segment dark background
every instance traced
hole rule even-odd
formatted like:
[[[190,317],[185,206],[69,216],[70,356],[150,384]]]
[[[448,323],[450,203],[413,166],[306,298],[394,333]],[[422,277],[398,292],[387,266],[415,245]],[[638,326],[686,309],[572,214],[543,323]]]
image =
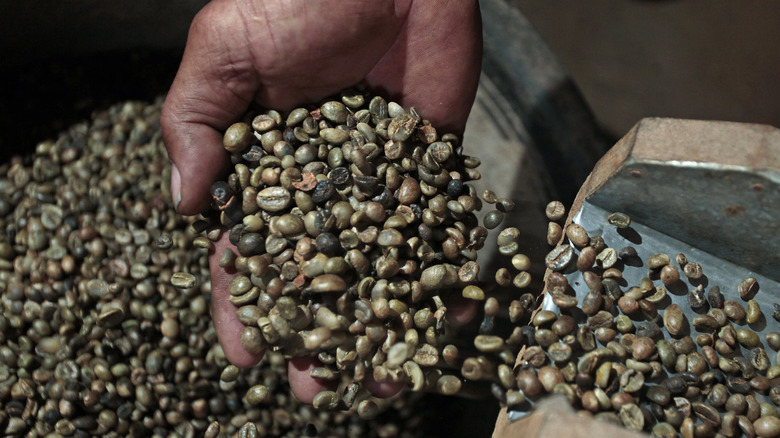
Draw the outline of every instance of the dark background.
[[[60,131],[77,122],[88,119],[93,111],[107,108],[110,104],[132,99],[148,101],[167,91],[180,61],[190,22],[196,13],[206,2],[202,0],[181,0],[151,1],[121,0],[108,2],[97,0],[60,1],[52,0],[32,0],[23,2],[0,2],[0,114],[0,160],[7,159],[12,153],[28,151],[39,141],[56,137]]]
[[[642,117],[654,116],[761,123],[780,127],[780,10],[773,0],[735,1],[723,0],[508,0],[528,18],[571,75],[602,125],[614,136],[620,137]]]
[[[620,138],[640,117],[659,116],[765,123],[780,126],[780,86],[777,73],[780,66],[780,11],[772,0],[735,1],[721,0],[506,0],[528,18],[573,78],[599,122],[613,138]],[[160,3],[146,0],[83,0],[64,2],[48,0],[0,3],[0,159],[8,156],[11,151],[24,150],[75,122],[89,117],[90,111],[127,98],[148,100],[166,91],[175,73],[191,19],[206,2],[202,0],[171,0]]]

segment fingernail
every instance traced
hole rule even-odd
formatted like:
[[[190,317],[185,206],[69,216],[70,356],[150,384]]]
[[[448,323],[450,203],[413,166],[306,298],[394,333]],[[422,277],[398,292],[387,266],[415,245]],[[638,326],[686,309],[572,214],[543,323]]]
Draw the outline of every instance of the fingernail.
[[[174,206],[178,211],[179,204],[181,203],[181,177],[177,167],[174,162],[172,165],[171,180],[171,190]]]

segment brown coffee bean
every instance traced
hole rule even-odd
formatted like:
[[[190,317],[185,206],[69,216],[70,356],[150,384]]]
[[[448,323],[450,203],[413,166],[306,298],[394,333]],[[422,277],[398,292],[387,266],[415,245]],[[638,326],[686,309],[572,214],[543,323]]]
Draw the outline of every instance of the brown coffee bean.
[[[772,350],[776,351],[780,350],[780,333],[778,332],[770,332],[766,334],[766,340],[767,344]]]
[[[762,417],[756,420],[753,424],[755,433],[760,437],[772,438],[775,437],[780,436],[780,418],[769,416],[765,417]]]
[[[721,422],[720,415],[716,409],[704,403],[700,402],[693,402],[692,405],[693,412],[703,421],[713,426],[719,426]]]
[[[664,285],[668,286],[674,284],[680,280],[679,270],[674,266],[670,264],[662,266],[660,274],[660,278]]]
[[[613,400],[613,405],[614,409],[619,410],[619,417],[623,425],[628,429],[640,431],[644,428],[645,422],[645,418],[643,412],[635,403],[631,402],[623,403],[624,402],[616,403]],[[629,398],[621,396],[627,396],[628,394],[623,393],[615,396],[622,398]]]
[[[243,348],[248,352],[254,354],[261,354],[265,349],[265,339],[259,329],[255,327],[244,327],[241,332],[240,341]]]
[[[485,294],[483,290],[477,286],[473,285],[468,285],[463,288],[462,293],[462,297],[473,300],[480,300],[480,301],[485,299]]]
[[[597,254],[595,250],[592,246],[587,246],[582,248],[577,258],[577,269],[580,271],[588,271],[592,268],[596,261]]]
[[[590,239],[587,232],[580,224],[571,223],[566,226],[565,232],[568,239],[578,248],[582,248],[588,245]]]
[[[594,391],[587,391],[582,394],[581,401],[582,407],[587,410],[594,413],[600,411],[600,406],[597,398]]]
[[[401,204],[408,205],[417,202],[421,194],[419,182],[414,178],[408,177],[403,180],[401,185],[396,194],[397,199]]]
[[[531,275],[527,272],[521,272],[513,278],[512,283],[516,288],[520,289],[524,289],[530,285],[532,280]]]
[[[561,226],[557,223],[553,222],[549,222],[547,229],[546,238],[548,245],[553,246],[557,245],[560,241],[563,235],[563,231]]]
[[[697,315],[692,322],[693,325],[698,331],[708,333],[714,332],[716,330],[720,327],[717,321],[712,316],[706,315]]]
[[[667,294],[667,288],[660,286],[652,289],[652,293],[644,299],[651,303],[656,304],[660,303],[666,298]]]
[[[538,327],[540,326],[544,326],[556,320],[557,316],[555,312],[550,311],[546,310],[543,310],[536,313],[533,318],[532,323],[533,325]]]
[[[576,307],[578,303],[576,297],[568,295],[561,293],[552,293],[552,299],[553,303],[561,309],[572,309]]]
[[[597,254],[596,259],[597,265],[605,269],[611,268],[617,261],[617,252],[612,248],[605,248]]]
[[[577,325],[575,319],[568,315],[559,315],[556,320],[552,323],[551,328],[558,337],[562,337],[569,334],[573,333]]]
[[[594,330],[599,327],[610,327],[614,326],[614,318],[612,314],[607,311],[603,310],[596,313],[595,315],[588,317],[587,322],[588,327]]]
[[[238,154],[242,153],[250,146],[251,142],[255,140],[251,127],[245,123],[239,122],[232,125],[227,129],[223,137],[223,145],[228,152]]]
[[[754,331],[747,329],[743,329],[737,330],[736,338],[738,342],[744,347],[749,348],[754,348],[760,345],[760,340],[758,336]]]
[[[738,322],[744,321],[747,315],[747,313],[744,308],[739,302],[731,300],[724,301],[723,311],[728,318],[733,321]]]
[[[639,310],[639,306],[638,302],[634,299],[628,296],[623,295],[618,301],[618,306],[621,311],[622,312],[627,315],[631,315]]]
[[[504,213],[497,210],[492,210],[486,214],[482,224],[488,229],[491,230],[496,228],[500,225],[504,218]]]
[[[691,289],[687,297],[688,303],[691,308],[695,310],[699,310],[704,308],[708,304],[705,296],[703,287],[700,284],[697,288]]]
[[[619,212],[615,212],[608,215],[607,220],[610,224],[619,228],[623,229],[629,227],[631,223],[631,218],[627,214]]]
[[[518,388],[528,397],[535,398],[542,394],[544,387],[535,373],[531,370],[522,369],[518,373],[515,380]]]
[[[552,344],[548,347],[547,352],[551,360],[557,363],[563,363],[567,362],[571,359],[572,355],[572,348],[565,343],[561,342],[557,342]]]
[[[582,309],[585,314],[590,315],[594,315],[601,309],[603,302],[603,296],[598,292],[592,290],[583,298],[582,305]]]
[[[537,372],[537,377],[546,392],[552,392],[553,388],[559,383],[564,382],[564,378],[560,370],[553,366],[542,366]]]
[[[534,335],[535,342],[542,347],[545,348],[553,344],[557,340],[557,336],[549,329],[541,328],[542,329],[537,329]]]
[[[700,279],[703,275],[702,267],[697,263],[689,263],[680,265],[684,267],[683,268],[684,275],[689,279],[696,280]]]
[[[676,304],[670,304],[664,311],[663,320],[665,329],[673,336],[678,336],[684,328],[686,321],[685,315],[683,313],[681,308]]]
[[[652,356],[656,351],[656,344],[651,338],[647,337],[640,337],[635,340],[633,347],[633,351],[632,354],[634,359],[642,361],[642,360],[646,360]]]
[[[615,329],[610,328],[606,327],[598,327],[594,332],[595,337],[600,343],[605,344],[615,339],[618,333]]]
[[[746,315],[745,319],[748,324],[754,324],[758,322],[763,316],[759,304],[755,300],[751,299],[748,302]]]
[[[671,400],[671,395],[669,391],[666,387],[659,385],[648,387],[647,394],[647,398],[651,401],[661,406],[667,406]]]
[[[759,285],[757,281],[754,277],[747,277],[741,281],[738,287],[738,293],[741,298],[746,301],[754,298],[756,294],[759,290]]]
[[[546,206],[545,210],[545,214],[549,220],[553,221],[557,221],[562,220],[566,212],[566,209],[563,203],[559,201],[552,201]]]
[[[554,271],[560,271],[565,269],[571,261],[573,257],[573,251],[570,245],[559,245],[545,256],[545,265],[550,269]]]
[[[496,283],[500,286],[505,287],[512,283],[511,282],[513,277],[510,271],[506,268],[499,268],[496,272],[495,277]]]
[[[723,308],[725,303],[725,299],[718,286],[714,286],[709,290],[707,298],[711,307],[714,308]]]
[[[504,342],[502,338],[498,336],[484,335],[477,335],[474,340],[474,345],[479,351],[489,353],[494,353],[500,351],[504,346]]]
[[[725,327],[728,323],[728,318],[722,309],[713,308],[708,311],[707,314],[715,319],[720,327]]]
[[[476,282],[480,270],[480,266],[474,261],[468,261],[459,268],[458,273],[458,277],[461,282],[466,283]]]
[[[264,385],[256,385],[248,389],[245,398],[248,404],[255,406],[267,401],[270,391],[268,387]]]

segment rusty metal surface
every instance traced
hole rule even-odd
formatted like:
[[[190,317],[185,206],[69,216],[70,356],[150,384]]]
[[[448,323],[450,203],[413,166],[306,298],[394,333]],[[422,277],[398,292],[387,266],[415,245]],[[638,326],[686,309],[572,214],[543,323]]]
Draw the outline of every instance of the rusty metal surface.
[[[600,162],[593,174],[603,172],[599,181],[586,183],[586,202],[607,210],[622,211],[630,215],[635,221],[712,255],[773,279],[780,280],[780,210],[780,130],[763,125],[666,119],[644,119],[615,148],[616,160]]]
[[[639,128],[630,153],[620,168],[587,198],[586,202],[607,210],[622,211],[630,215],[635,221],[717,257],[776,280],[780,280],[780,166],[777,158],[780,154],[780,130],[769,127],[719,122],[675,121],[675,130],[688,130],[683,144],[668,131],[669,121],[657,120]],[[720,123],[718,143],[703,135],[693,139],[689,136],[711,131],[710,127]],[[669,143],[661,143],[666,136]]]
[[[723,166],[716,163],[636,161],[628,164],[587,200],[589,204],[613,211],[624,211],[637,222],[674,237],[680,241],[731,262],[775,279],[780,279],[780,186],[778,174],[733,166]]]

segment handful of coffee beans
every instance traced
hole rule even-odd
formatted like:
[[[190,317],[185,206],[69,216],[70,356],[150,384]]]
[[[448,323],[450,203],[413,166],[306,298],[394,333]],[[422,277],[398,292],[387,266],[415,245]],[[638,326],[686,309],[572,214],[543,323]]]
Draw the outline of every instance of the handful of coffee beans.
[[[447,329],[447,294],[458,294],[470,300],[486,300],[485,292],[479,287],[477,255],[489,232],[475,216],[483,203],[469,182],[480,178],[478,159],[463,154],[457,135],[441,134],[412,107],[408,111],[393,102],[355,90],[345,90],[339,97],[324,101],[318,107],[298,108],[283,114],[270,109],[227,128],[223,145],[232,158],[233,170],[226,180],[212,184],[213,207],[194,226],[215,240],[225,228],[234,247],[221,254],[220,264],[238,272],[229,285],[230,301],[238,307],[238,318],[246,325],[240,339],[247,351],[275,350],[288,355],[316,355],[324,365],[311,373],[320,379],[344,379],[358,385],[369,372],[376,381],[406,382],[414,390],[437,390],[451,395],[459,390],[462,379],[442,369],[461,366],[456,346],[444,342]],[[356,389],[351,388],[338,397],[328,390],[314,399],[314,406],[351,406]],[[513,204],[488,192],[487,200],[501,209],[489,215],[489,228],[496,227]],[[475,348],[493,351],[502,350],[503,342],[499,337],[482,337]],[[517,253],[516,234],[508,233],[502,245]]]

